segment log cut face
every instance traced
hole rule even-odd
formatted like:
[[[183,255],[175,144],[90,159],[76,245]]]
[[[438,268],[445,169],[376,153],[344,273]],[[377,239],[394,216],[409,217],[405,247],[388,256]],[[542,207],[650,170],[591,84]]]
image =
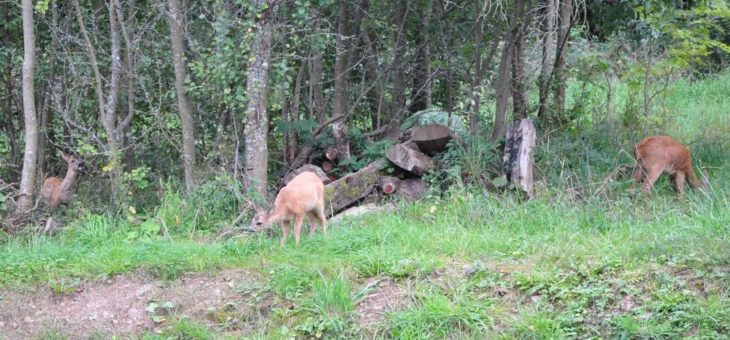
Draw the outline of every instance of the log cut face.
[[[521,120],[512,122],[508,127],[506,137],[505,152],[503,160],[503,170],[507,180],[514,186],[526,192],[529,198],[533,198],[533,169],[534,165],[533,154],[536,138],[536,134],[535,127],[529,119],[523,119]]]
[[[386,158],[399,167],[418,176],[422,176],[428,171],[432,170],[435,166],[433,160],[429,157],[421,152],[412,149],[407,147],[402,144],[395,144],[386,154]]]
[[[332,215],[350,206],[370,194],[378,185],[380,176],[378,172],[386,166],[387,162],[381,159],[370,164],[364,168],[356,172],[341,178],[325,186],[325,209],[327,214]]]
[[[429,155],[433,155],[445,150],[448,143],[453,137],[452,131],[446,126],[438,124],[429,124],[425,125],[417,125],[412,128],[412,139],[418,147],[419,150]]]

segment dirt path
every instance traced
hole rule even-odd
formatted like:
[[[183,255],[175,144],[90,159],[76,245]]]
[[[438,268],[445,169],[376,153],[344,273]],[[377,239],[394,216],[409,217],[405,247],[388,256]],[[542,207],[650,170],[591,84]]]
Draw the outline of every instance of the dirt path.
[[[50,334],[64,335],[74,339],[100,335],[105,338],[115,335],[138,335],[143,332],[154,330],[165,322],[170,315],[187,317],[224,330],[242,331],[247,325],[240,320],[249,320],[255,312],[245,295],[239,292],[240,287],[257,279],[254,275],[241,269],[211,274],[188,274],[175,281],[165,282],[155,280],[144,274],[126,274],[99,282],[83,282],[64,294],[54,293],[52,288],[41,286],[24,292],[0,291],[0,339],[24,339],[46,337]]]
[[[46,338],[53,336],[65,336],[72,339],[94,337],[109,338],[113,336],[138,336],[145,332],[153,332],[167,327],[172,319],[187,318],[195,322],[204,324],[217,334],[244,335],[260,326],[277,300],[271,295],[253,297],[245,287],[252,287],[261,280],[258,274],[243,270],[228,270],[213,274],[188,274],[175,281],[159,281],[143,273],[124,274],[104,281],[83,281],[75,285],[67,284],[64,288],[44,286],[32,287],[25,291],[0,290],[0,340]],[[387,312],[403,308],[407,299],[402,287],[388,280],[381,280],[367,297],[359,303],[356,309],[358,323],[367,333],[371,333]]]

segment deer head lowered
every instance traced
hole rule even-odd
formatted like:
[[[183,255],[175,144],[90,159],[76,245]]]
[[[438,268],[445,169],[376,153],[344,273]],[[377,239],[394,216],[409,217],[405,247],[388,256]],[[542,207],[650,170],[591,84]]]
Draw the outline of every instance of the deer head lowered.
[[[291,180],[286,186],[281,189],[275,200],[273,211],[259,211],[253,218],[250,229],[254,231],[260,231],[268,228],[277,223],[282,223],[282,233],[281,246],[284,246],[289,233],[290,223],[294,221],[294,236],[296,245],[299,245],[301,229],[305,215],[310,219],[310,236],[316,231],[315,222],[320,224],[325,235],[327,231],[327,224],[324,209],[324,185],[321,178],[311,172],[303,172]]]
[[[641,191],[646,193],[650,191],[653,185],[662,173],[667,173],[670,177],[672,186],[679,198],[683,198],[685,181],[687,182],[694,188],[701,188],[708,185],[707,178],[707,174],[703,171],[703,177],[700,181],[696,176],[692,166],[692,161],[690,153],[687,148],[670,137],[664,136],[652,136],[646,138],[638,143],[635,148],[636,165],[633,172],[632,177],[638,184],[643,178],[644,180]]]
[[[72,188],[76,181],[78,174],[85,169],[85,162],[77,156],[73,155],[66,155],[65,153],[61,155],[68,167],[65,177],[63,179],[54,176],[46,178],[42,184],[40,194],[41,200],[45,202],[50,208],[56,208],[61,204],[69,202],[72,195]]]

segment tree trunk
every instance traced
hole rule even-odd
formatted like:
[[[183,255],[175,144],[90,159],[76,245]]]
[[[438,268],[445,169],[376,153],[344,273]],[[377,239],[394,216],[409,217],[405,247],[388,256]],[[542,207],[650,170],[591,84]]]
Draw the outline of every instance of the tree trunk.
[[[406,44],[407,19],[408,3],[406,0],[399,0],[396,6],[395,25],[397,26],[394,55],[392,63],[393,85],[393,104],[392,109],[387,135],[393,137],[398,134],[398,130],[406,102],[405,95],[405,64],[404,59]]]
[[[414,63],[413,80],[413,85],[411,91],[411,96],[412,100],[409,111],[413,113],[430,108],[432,99],[431,78],[431,59],[429,29],[432,10],[432,5],[429,0],[422,7],[421,19],[419,22],[419,27],[416,37],[417,49]]]
[[[504,45],[503,46],[498,73],[498,78],[496,84],[496,93],[495,116],[494,126],[490,140],[495,141],[504,136],[505,132],[505,114],[509,103],[510,81],[510,64],[511,56],[510,56],[512,48],[510,48],[512,36],[511,32],[511,28],[508,27]]]
[[[478,131],[478,125],[479,119],[478,119],[480,107],[480,94],[479,96],[482,72],[481,57],[482,52],[483,30],[483,14],[479,11],[477,11],[476,25],[475,30],[475,50],[474,71],[474,75],[472,83],[472,93],[470,119],[470,136],[475,137]]]
[[[545,114],[548,106],[548,97],[550,81],[550,76],[552,73],[552,65],[554,61],[555,37],[556,34],[554,29],[557,13],[556,0],[544,0],[543,16],[541,25],[542,33],[542,48],[541,71],[539,78],[539,107],[537,116],[542,118]]]
[[[515,23],[515,33],[513,34],[512,51],[512,86],[513,108],[513,117],[517,119],[527,118],[526,106],[525,87],[524,61],[523,58],[523,38],[530,17],[525,12],[525,0],[516,0],[515,5],[514,21]]]
[[[31,0],[22,0],[22,15],[24,54],[22,69],[22,79],[23,105],[25,128],[25,148],[23,166],[19,191],[17,210],[18,213],[24,213],[30,210],[33,204],[33,195],[36,167],[36,163],[38,136],[38,129],[35,109],[34,88],[35,44],[33,16],[33,5]]]
[[[264,9],[259,20],[255,25],[255,36],[252,48],[253,54],[253,60],[249,66],[246,87],[248,98],[244,136],[245,148],[245,167],[247,174],[248,186],[255,189],[262,197],[266,197],[266,191],[268,159],[268,149],[267,144],[268,138],[267,89],[268,73],[272,47],[271,45],[274,16],[276,12],[277,2],[270,0],[268,8]],[[256,0],[257,9],[261,9],[264,4],[264,0]]]
[[[312,62],[312,67],[310,71],[311,97],[312,95],[311,107],[318,123],[323,123],[326,118],[325,104],[323,90],[323,77],[322,60],[323,56],[321,51],[317,50],[314,54]]]
[[[503,159],[503,171],[506,177],[507,181],[517,188],[522,190],[527,194],[528,198],[532,198],[534,194],[533,189],[533,171],[534,165],[533,152],[535,145],[536,137],[536,133],[533,123],[528,119],[516,120],[510,124],[507,132],[505,146],[505,151]]]
[[[179,0],[169,0],[169,5],[170,11],[169,22],[171,33],[172,50],[175,74],[175,84],[179,113],[182,124],[183,144],[183,160],[185,184],[189,195],[194,186],[195,182],[194,172],[195,162],[195,151],[194,122],[191,110],[189,106],[185,92],[186,67],[184,59],[183,20]]]
[[[305,64],[303,60],[302,62],[296,78],[295,85],[293,102],[290,111],[290,122],[296,122],[299,120],[302,86],[304,76]],[[287,156],[287,164],[291,164],[296,157],[298,145],[298,137],[297,132],[294,128],[289,131],[289,143],[287,149],[289,152]]]
[[[340,12],[338,18],[336,41],[336,51],[334,71],[335,80],[334,81],[334,101],[332,117],[335,117],[339,115],[346,116],[348,112],[348,82],[349,68],[348,61],[350,53],[346,42],[347,36],[347,25],[349,13],[347,2],[349,0],[342,0],[340,3]],[[350,157],[350,146],[347,138],[346,119],[341,119],[332,124],[332,133],[336,144],[335,147],[337,151],[337,160],[341,163]]]
[[[555,104],[557,113],[559,117],[563,116],[565,105],[565,80],[563,67],[565,63],[565,57],[568,46],[568,39],[571,26],[572,2],[574,0],[563,0],[560,10],[558,40],[556,52],[556,60],[554,66],[553,73],[555,77]]]
[[[114,0],[117,15],[125,45],[124,65],[125,69],[127,99],[127,114],[117,127],[121,134],[122,143],[124,148],[124,166],[126,171],[130,171],[133,169],[134,151],[131,145],[130,127],[132,119],[134,115],[136,98],[135,90],[136,68],[134,45],[130,36],[130,31],[135,31],[136,0],[132,0],[128,1],[130,10],[128,19],[125,22],[121,4],[119,0]]]

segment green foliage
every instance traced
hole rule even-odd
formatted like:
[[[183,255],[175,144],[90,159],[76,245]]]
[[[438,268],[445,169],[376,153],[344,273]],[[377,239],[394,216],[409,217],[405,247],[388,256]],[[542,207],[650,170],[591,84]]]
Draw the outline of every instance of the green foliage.
[[[395,338],[406,339],[423,339],[457,337],[463,337],[467,335],[476,336],[484,333],[491,329],[492,322],[489,309],[490,302],[477,300],[467,294],[458,291],[450,297],[437,292],[430,292],[419,298],[416,305],[408,310],[390,315],[389,320],[389,335]]]
[[[310,273],[305,272],[298,268],[288,265],[275,266],[270,272],[269,283],[273,292],[286,299],[293,300],[291,299],[299,298],[303,293],[309,289],[311,281],[313,277]]]
[[[499,159],[497,153],[497,145],[484,136],[468,136],[464,141],[454,139],[449,142],[445,151],[435,156],[434,159],[438,161],[439,170],[427,174],[424,178],[431,185],[427,187],[443,190],[454,189],[458,190],[465,185],[483,188],[485,184],[490,183],[490,178],[495,177],[499,172]]]
[[[357,328],[354,323],[353,312],[356,304],[363,296],[363,291],[359,294],[353,293],[350,284],[341,272],[337,277],[330,279],[323,276],[313,282],[311,297],[305,303],[303,310],[308,315],[303,323],[296,327],[296,331],[307,337],[322,338],[349,338],[357,334]]]

